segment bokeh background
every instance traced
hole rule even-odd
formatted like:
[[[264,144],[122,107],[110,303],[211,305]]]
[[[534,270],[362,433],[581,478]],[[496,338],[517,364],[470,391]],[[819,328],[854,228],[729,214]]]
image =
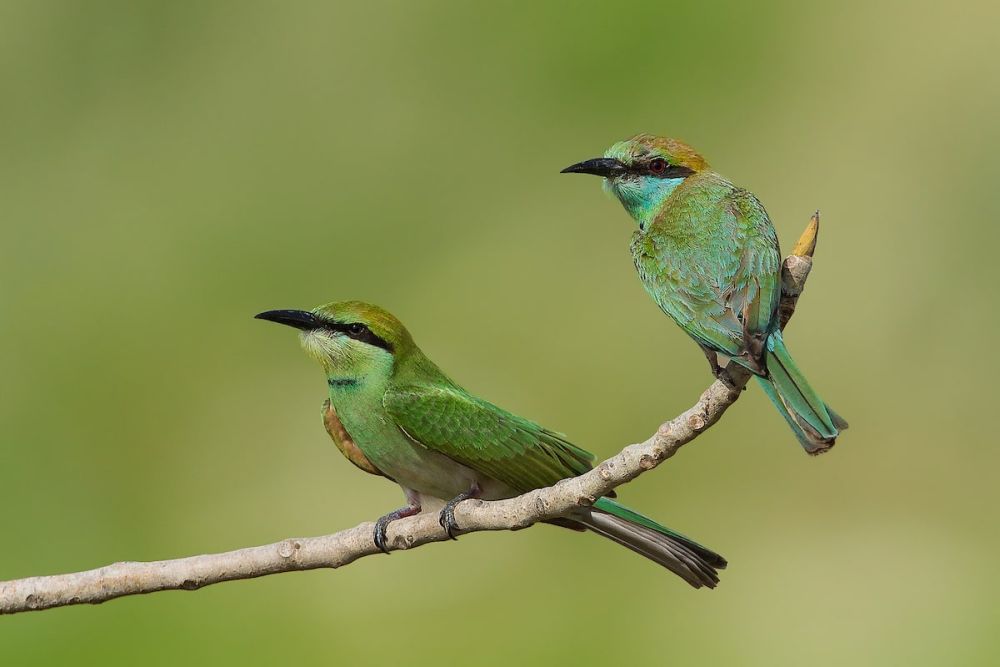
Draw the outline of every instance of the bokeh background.
[[[719,549],[732,563],[717,591],[695,591],[655,566],[603,540],[541,526],[518,534],[482,534],[349,566],[0,619],[0,662],[6,665],[351,664],[595,664],[884,665],[995,664],[1000,655],[996,608],[1000,453],[992,433],[996,375],[1000,64],[995,47],[1000,5],[987,2],[575,3],[0,2],[0,527],[0,579],[91,568],[117,560],[160,559],[336,531],[400,505],[399,489],[354,470],[329,442],[318,417],[325,382],[289,331],[250,319],[257,311],[359,297],[396,312],[432,359],[476,393],[561,431],[604,458],[689,405],[709,380],[703,356],[642,292],[627,251],[632,224],[594,179],[559,175],[559,169],[640,130],[683,137],[702,150],[719,170],[762,197],[787,250],[818,206],[824,214],[816,267],[786,340],[812,381],[853,425],[832,454],[810,460],[755,387],[713,429],[666,465],[621,490],[625,501]]]

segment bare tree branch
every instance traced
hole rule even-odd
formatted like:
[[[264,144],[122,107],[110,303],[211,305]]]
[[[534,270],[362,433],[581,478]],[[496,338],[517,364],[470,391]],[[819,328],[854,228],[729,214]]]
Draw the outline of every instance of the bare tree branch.
[[[317,537],[285,539],[281,542],[222,553],[151,562],[120,562],[89,571],[0,582],[0,615],[85,603],[95,604],[124,596],[174,589],[194,590],[216,583],[292,571],[341,567],[363,557],[380,553],[372,541],[373,524],[369,522],[334,534]],[[464,533],[488,530],[514,530],[524,528],[542,520],[557,517],[577,506],[587,506],[619,485],[627,483],[673,456],[680,448],[711,427],[738,398],[751,374],[732,362],[726,368],[733,385],[715,380],[692,407],[664,424],[645,442],[630,445],[586,474],[509,499],[498,501],[466,500],[456,508],[456,518]],[[791,316],[811,268],[819,221],[818,211],[783,265],[780,313],[782,329]],[[435,513],[426,513],[390,523],[387,539],[393,550],[408,549],[448,539]]]

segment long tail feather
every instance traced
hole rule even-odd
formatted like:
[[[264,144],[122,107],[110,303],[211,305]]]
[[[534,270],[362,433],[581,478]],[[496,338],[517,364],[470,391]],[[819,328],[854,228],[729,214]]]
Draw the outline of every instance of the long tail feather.
[[[705,586],[713,589],[719,582],[717,569],[724,569],[727,564],[723,557],[692,540],[657,523],[651,519],[629,509],[608,498],[600,498],[593,507],[575,512],[572,518],[585,525],[588,529],[648,558],[681,577],[696,589]]]
[[[847,422],[828,407],[812,388],[796,365],[784,344],[780,331],[776,331],[768,337],[766,358],[767,376],[757,378],[764,390],[786,420],[808,454],[819,454],[833,447],[840,431],[847,428]]]

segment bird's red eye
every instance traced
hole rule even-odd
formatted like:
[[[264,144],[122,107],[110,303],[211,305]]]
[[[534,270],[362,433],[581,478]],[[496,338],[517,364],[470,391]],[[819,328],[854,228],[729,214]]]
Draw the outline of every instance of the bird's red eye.
[[[649,162],[649,169],[652,174],[657,175],[662,175],[666,171],[667,167],[667,163],[664,159],[660,158],[656,158]]]

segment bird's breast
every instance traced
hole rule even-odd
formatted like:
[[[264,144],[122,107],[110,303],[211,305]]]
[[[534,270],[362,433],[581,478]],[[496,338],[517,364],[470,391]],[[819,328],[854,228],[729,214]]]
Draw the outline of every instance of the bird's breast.
[[[364,471],[375,475],[386,476],[377,468],[371,462],[360,449],[337,415],[330,400],[326,399],[323,405],[323,419],[325,428],[337,447],[346,458],[357,467]]]

